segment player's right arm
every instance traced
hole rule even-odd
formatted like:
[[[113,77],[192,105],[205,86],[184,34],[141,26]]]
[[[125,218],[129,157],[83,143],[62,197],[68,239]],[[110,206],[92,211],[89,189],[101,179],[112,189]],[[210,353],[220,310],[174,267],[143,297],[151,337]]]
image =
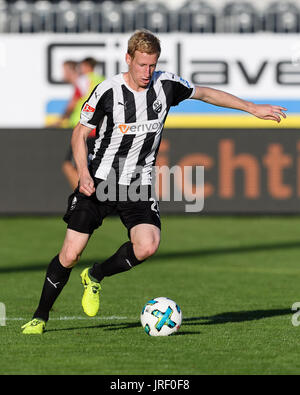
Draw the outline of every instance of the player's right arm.
[[[95,191],[94,182],[90,174],[88,169],[87,156],[88,156],[86,140],[91,130],[91,128],[81,124],[82,123],[78,123],[73,132],[71,142],[73,153],[73,155],[77,170],[79,179],[79,191],[87,196],[91,196]]]
[[[105,115],[104,109],[105,97],[104,93],[105,91],[105,85],[103,83],[96,86],[85,103],[83,104],[81,112],[80,121],[74,129],[71,142],[73,153],[73,155],[77,170],[79,179],[79,191],[87,196],[91,196],[95,191],[94,182],[90,174],[88,167],[88,152],[86,140],[90,132],[98,125]]]

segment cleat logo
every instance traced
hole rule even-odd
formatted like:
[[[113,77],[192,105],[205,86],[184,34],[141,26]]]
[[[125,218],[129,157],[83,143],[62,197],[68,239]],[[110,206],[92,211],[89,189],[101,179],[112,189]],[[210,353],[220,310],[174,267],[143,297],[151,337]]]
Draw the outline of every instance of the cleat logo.
[[[99,290],[99,287],[97,286],[92,286],[92,292],[95,294],[97,294]]]

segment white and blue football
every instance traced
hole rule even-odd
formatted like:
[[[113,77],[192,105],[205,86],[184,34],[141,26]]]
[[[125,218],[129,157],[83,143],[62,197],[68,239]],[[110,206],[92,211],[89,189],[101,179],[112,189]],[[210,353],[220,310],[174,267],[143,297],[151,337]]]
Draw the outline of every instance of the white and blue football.
[[[149,300],[144,306],[141,313],[141,317],[140,317],[142,326],[147,334],[150,336],[167,336],[173,334],[178,331],[181,325],[182,321],[182,312],[180,308],[176,302],[166,297],[157,297],[157,298]]]

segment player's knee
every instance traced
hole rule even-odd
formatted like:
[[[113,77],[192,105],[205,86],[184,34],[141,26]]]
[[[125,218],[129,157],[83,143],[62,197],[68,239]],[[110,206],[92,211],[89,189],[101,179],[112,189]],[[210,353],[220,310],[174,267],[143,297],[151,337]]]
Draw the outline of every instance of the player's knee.
[[[155,254],[158,248],[159,244],[160,243],[154,240],[153,240],[151,241],[144,241],[146,242],[136,244],[134,250],[136,258],[141,261],[146,259],[150,257]]]
[[[61,264],[65,267],[70,268],[76,265],[80,258],[80,254],[77,253],[74,249],[70,248],[67,248],[63,250],[60,255],[60,260]]]

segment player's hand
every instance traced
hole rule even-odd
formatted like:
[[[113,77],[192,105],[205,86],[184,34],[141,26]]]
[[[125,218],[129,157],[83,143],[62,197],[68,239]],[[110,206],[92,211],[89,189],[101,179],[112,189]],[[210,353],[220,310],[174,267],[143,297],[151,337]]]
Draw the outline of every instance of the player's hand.
[[[94,181],[93,180],[89,174],[87,174],[80,177],[79,178],[79,192],[80,192],[87,196],[91,196],[95,191]]]
[[[275,105],[261,104],[254,104],[254,106],[251,112],[253,115],[261,119],[268,120],[272,120],[278,122],[279,124],[282,118],[286,118],[286,114],[283,112],[288,110],[287,109],[283,107]]]

